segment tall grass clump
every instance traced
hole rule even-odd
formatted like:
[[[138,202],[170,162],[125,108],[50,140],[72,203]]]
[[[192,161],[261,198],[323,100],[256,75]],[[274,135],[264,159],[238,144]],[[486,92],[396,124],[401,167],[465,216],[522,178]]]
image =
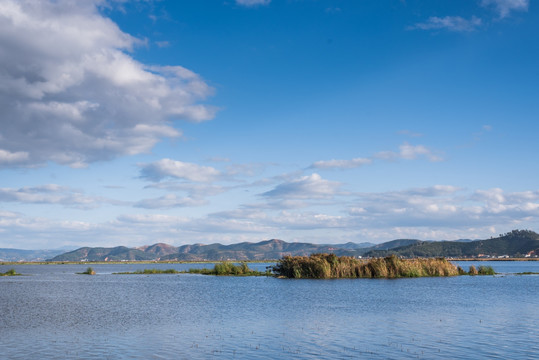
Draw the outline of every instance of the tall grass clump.
[[[344,256],[340,258],[333,254],[313,254],[309,257],[303,256],[287,256],[283,258],[273,267],[273,271],[277,276],[289,278],[303,278],[320,279],[343,278],[392,278],[438,276],[455,276],[459,274],[457,267],[444,258],[428,259],[415,259],[407,260],[401,259],[394,255],[383,258],[376,258],[368,260],[362,260]]]
[[[96,275],[96,274],[95,270],[91,267],[89,267],[86,269],[87,270],[81,273],[77,273],[79,274],[86,275]]]
[[[469,268],[468,274],[473,276],[474,275],[478,275],[478,271],[474,265],[471,265]]]
[[[481,265],[478,269],[478,275],[494,275],[496,274],[494,270],[491,266],[487,266]]]
[[[272,275],[271,271],[261,272],[253,270],[248,267],[247,263],[243,262],[240,265],[236,265],[230,262],[223,262],[215,264],[213,269],[208,269],[204,268],[200,269],[194,269],[192,268],[187,271],[188,273],[197,274],[209,275],[226,276],[268,276]]]
[[[9,270],[4,273],[0,273],[0,276],[13,276],[22,275],[18,273],[14,270],[16,269],[11,269]]]

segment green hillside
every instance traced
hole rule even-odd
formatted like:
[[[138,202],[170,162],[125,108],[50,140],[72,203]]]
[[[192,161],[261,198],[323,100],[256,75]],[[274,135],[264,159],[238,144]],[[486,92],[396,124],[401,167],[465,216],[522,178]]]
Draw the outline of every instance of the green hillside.
[[[515,230],[496,238],[466,242],[447,241],[435,242],[418,242],[410,245],[398,247],[388,250],[371,250],[364,255],[374,257],[387,256],[393,254],[406,257],[471,257],[486,256],[495,257],[507,255],[511,257],[521,257],[533,251],[539,252],[539,234],[528,230]]]

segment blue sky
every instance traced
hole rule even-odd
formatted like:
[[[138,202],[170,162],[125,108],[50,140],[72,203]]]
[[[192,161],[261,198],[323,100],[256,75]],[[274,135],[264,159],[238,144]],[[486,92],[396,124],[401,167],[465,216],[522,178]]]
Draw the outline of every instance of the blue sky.
[[[91,246],[134,246],[164,242],[171,244],[254,242],[272,238],[319,243],[379,242],[400,238],[436,239],[486,238],[518,228],[539,230],[538,152],[539,76],[539,21],[534,2],[527,0],[364,1],[346,0],[68,1],[4,1],[0,7],[0,246],[24,249]]]

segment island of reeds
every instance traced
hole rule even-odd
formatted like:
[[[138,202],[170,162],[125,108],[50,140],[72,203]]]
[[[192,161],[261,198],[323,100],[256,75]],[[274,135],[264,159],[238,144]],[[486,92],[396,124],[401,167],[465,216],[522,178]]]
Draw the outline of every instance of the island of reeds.
[[[83,275],[96,275],[96,274],[95,270],[92,267],[88,267],[84,272],[78,273],[76,274]]]
[[[3,273],[0,272],[0,276],[15,276],[22,275],[20,274],[15,271],[15,269],[11,269]]]
[[[481,267],[479,271],[472,265],[468,273],[461,268],[456,266],[444,258],[428,258],[402,259],[394,255],[383,258],[376,258],[365,260],[345,256],[339,257],[333,254],[313,254],[309,256],[287,256],[283,258],[272,268],[276,276],[288,278],[326,279],[347,278],[391,278],[424,277],[454,276],[467,274],[472,275],[494,275],[494,270],[490,267]]]

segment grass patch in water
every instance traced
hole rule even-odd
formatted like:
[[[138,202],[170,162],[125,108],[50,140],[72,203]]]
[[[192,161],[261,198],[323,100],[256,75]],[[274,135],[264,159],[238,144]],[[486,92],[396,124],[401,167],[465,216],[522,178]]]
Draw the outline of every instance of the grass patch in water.
[[[383,258],[376,258],[368,260],[362,260],[345,256],[339,257],[334,254],[313,254],[308,257],[304,256],[287,256],[283,258],[273,267],[273,271],[277,276],[289,278],[327,279],[344,278],[393,278],[418,277],[455,276],[459,274],[457,267],[453,264],[444,258],[431,258],[401,259],[394,255]]]
[[[160,269],[146,269],[142,270],[137,270],[133,272],[124,272],[112,273],[115,274],[119,274],[123,275],[128,274],[142,275],[151,274],[177,274],[181,273],[181,272],[174,269],[168,269],[164,270]]]
[[[91,267],[88,267],[85,272],[78,273],[76,274],[85,275],[96,275],[96,274],[95,270]]]
[[[203,269],[194,269],[192,268],[185,272],[187,273],[196,274],[210,275],[223,276],[269,276],[273,275],[270,269],[266,270],[266,272],[262,272],[253,270],[248,267],[247,263],[243,262],[239,265],[236,265],[230,262],[222,262],[215,265],[213,269],[201,268]]]
[[[487,266],[481,265],[478,269],[478,275],[494,275],[496,274],[494,270],[491,266]]]
[[[0,276],[17,276],[22,275],[18,273],[14,270],[16,269],[11,269],[9,270],[4,273],[0,273]]]

